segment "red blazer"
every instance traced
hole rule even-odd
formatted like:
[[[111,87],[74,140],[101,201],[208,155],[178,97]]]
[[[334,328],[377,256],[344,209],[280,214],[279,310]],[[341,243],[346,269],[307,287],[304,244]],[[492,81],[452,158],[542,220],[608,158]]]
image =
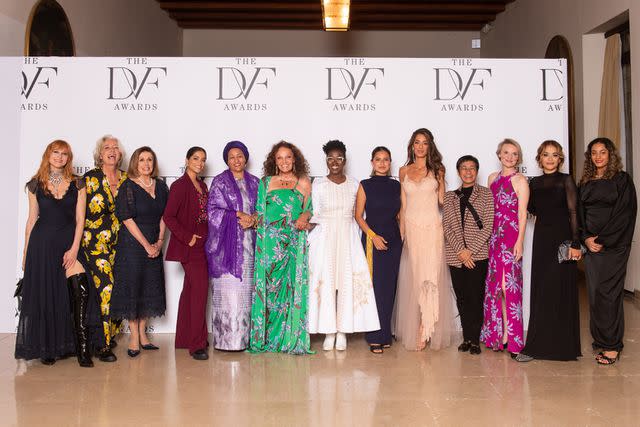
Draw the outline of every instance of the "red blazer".
[[[171,261],[188,262],[192,252],[204,253],[204,245],[207,239],[208,221],[197,225],[197,220],[200,210],[198,199],[199,194],[192,183],[189,177],[186,173],[171,185],[167,204],[163,216],[164,221],[171,234],[170,240],[167,248],[165,260]],[[188,246],[194,234],[202,236],[192,248]],[[202,180],[197,180],[203,192],[207,193],[207,186]]]

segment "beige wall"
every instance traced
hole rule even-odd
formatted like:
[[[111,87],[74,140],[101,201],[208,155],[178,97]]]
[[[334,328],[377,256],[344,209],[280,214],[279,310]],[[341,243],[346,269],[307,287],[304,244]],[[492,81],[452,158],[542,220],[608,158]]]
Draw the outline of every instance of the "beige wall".
[[[470,58],[479,57],[479,49],[471,49],[471,39],[480,37],[478,32],[355,31],[344,33],[329,33],[321,31],[251,30],[183,30],[183,56],[289,56],[312,57],[326,56],[331,57],[339,56],[352,57],[459,57]]]
[[[182,56],[182,31],[158,6],[156,0],[58,0],[68,16],[75,40],[76,52],[77,56]],[[24,54],[25,31],[31,10],[37,0],[1,0],[0,5],[0,56],[19,56]]]
[[[545,53],[547,44],[554,35],[562,35],[568,40],[573,53],[575,85],[576,141],[577,147],[585,146],[592,139],[597,136],[597,123],[602,61],[596,56],[603,54],[604,42],[598,39],[606,29],[602,25],[628,10],[631,29],[631,46],[633,133],[633,141],[640,146],[640,0],[518,0],[508,6],[507,10],[496,18],[494,29],[482,38],[481,57],[543,58]],[[640,291],[640,249],[636,246],[632,251],[629,265],[627,282],[635,283],[635,289]],[[633,163],[636,187],[640,187],[640,149],[635,148]],[[636,225],[635,240],[640,242],[640,223]],[[582,164],[583,156],[579,153],[576,165]]]

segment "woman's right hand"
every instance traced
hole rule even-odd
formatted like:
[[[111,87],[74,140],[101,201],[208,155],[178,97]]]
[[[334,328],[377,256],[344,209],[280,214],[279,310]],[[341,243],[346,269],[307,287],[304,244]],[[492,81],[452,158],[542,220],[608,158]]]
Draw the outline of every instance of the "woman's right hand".
[[[153,244],[147,244],[144,249],[147,253],[149,258],[154,258],[158,256],[160,252],[160,250]]]
[[[238,222],[242,229],[245,230],[253,226],[254,222],[254,218],[250,215],[247,214],[243,212],[238,212],[237,215]]]
[[[191,241],[189,243],[189,247],[192,247],[196,244],[197,240],[202,238],[203,237],[196,234],[193,234]]]
[[[386,247],[387,242],[383,237],[379,235],[376,235],[372,237],[372,241],[376,249],[380,251],[383,251],[388,249],[387,245]]]
[[[604,246],[595,242],[595,240],[599,237],[597,236],[593,236],[586,239],[585,240],[585,244],[589,250],[591,252],[592,252],[596,253],[601,251],[603,247]]]

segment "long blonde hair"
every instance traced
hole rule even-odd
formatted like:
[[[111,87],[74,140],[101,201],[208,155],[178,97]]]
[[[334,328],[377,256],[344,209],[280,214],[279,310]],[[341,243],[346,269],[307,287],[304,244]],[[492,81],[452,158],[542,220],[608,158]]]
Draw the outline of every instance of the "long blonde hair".
[[[50,167],[49,159],[53,151],[59,149],[63,149],[67,151],[68,155],[68,160],[62,171],[63,178],[66,180],[71,181],[74,177],[72,166],[73,156],[71,147],[65,140],[55,140],[49,144],[48,144],[42,156],[41,162],[37,172],[32,178],[32,180],[36,180],[38,184],[46,194],[50,193],[47,186],[48,181],[49,181]]]

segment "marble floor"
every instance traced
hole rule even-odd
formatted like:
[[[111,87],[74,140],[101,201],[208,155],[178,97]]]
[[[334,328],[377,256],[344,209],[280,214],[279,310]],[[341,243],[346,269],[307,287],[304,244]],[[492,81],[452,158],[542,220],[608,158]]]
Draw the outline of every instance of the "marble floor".
[[[628,297],[625,302],[626,320],[625,349],[619,362],[613,366],[597,366],[592,357],[586,312],[586,301],[582,299],[582,345],[584,357],[576,362],[556,362],[534,361],[527,364],[515,363],[506,354],[485,351],[479,356],[457,353],[455,346],[440,351],[408,352],[396,345],[380,356],[369,352],[361,334],[351,338],[346,352],[322,352],[320,337],[314,337],[313,346],[319,352],[309,356],[210,352],[211,359],[204,362],[192,360],[185,351],[173,351],[173,334],[156,334],[152,340],[161,347],[161,351],[147,351],[134,360],[126,356],[126,336],[121,337],[116,353],[120,360],[110,364],[97,362],[94,369],[80,369],[74,359],[62,360],[52,366],[13,360],[15,335],[0,334],[0,425],[66,426],[71,425],[113,426],[142,425],[299,426],[370,425],[638,425],[640,418],[640,301]]]

